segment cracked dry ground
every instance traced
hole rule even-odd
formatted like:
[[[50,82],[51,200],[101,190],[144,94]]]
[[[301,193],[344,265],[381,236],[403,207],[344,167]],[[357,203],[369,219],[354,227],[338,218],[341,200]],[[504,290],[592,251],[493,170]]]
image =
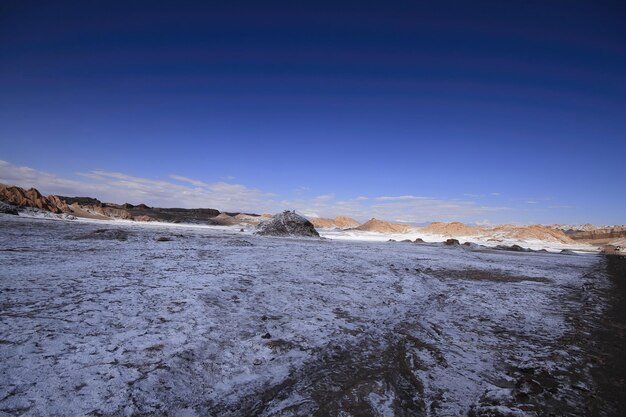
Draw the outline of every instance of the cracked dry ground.
[[[37,220],[2,216],[0,220],[0,415],[53,416],[63,415],[300,416],[546,416],[551,415],[614,416],[624,407],[624,361],[621,354],[624,338],[624,260],[596,256],[506,252],[446,246],[265,238],[232,231],[195,228]]]

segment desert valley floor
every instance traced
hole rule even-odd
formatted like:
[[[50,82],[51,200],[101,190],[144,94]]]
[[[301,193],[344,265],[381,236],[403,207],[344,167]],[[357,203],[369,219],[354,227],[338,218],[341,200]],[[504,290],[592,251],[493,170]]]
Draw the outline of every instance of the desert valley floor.
[[[0,215],[0,416],[120,416],[145,415],[206,416],[585,416],[613,416],[624,406],[624,305],[623,260],[596,255],[510,252],[474,247],[425,244],[261,237],[230,229],[61,221]]]

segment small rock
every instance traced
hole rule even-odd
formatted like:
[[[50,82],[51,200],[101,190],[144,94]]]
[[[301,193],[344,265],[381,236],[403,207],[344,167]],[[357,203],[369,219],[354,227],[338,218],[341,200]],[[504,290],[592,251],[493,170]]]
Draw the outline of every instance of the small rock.
[[[266,333],[260,337],[263,339],[269,339],[271,338],[271,334],[270,333]]]
[[[18,215],[18,211],[16,206],[0,201],[0,213],[5,214]]]
[[[456,245],[460,245],[460,242],[456,239],[448,239],[444,242],[445,244],[446,245],[451,246]]]

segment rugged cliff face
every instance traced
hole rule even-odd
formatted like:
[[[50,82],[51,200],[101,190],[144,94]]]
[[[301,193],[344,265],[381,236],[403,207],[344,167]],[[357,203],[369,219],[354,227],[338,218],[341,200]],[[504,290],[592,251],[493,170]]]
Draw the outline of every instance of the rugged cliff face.
[[[18,207],[32,207],[58,214],[66,212],[68,208],[67,204],[60,200],[58,196],[53,195],[46,197],[41,195],[41,194],[37,189],[33,188],[26,190],[22,188],[13,186],[8,186],[0,184],[0,200]]]
[[[569,232],[568,236],[575,240],[600,239],[611,239],[626,238],[626,226],[614,226],[616,227],[603,228],[587,231],[581,231]]]

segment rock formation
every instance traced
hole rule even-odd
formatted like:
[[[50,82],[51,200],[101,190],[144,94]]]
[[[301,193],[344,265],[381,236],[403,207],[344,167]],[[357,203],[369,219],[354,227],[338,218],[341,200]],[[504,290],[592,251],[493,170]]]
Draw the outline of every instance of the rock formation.
[[[11,204],[6,203],[2,201],[0,201],[0,214],[6,214],[17,215],[18,213],[17,207]]]
[[[564,232],[540,225],[523,226],[519,227],[507,225],[503,225],[492,228],[493,235],[511,239],[528,240],[537,240],[550,241],[562,243],[574,243],[574,241],[564,233]]]
[[[41,195],[41,194],[37,189],[33,188],[26,190],[22,188],[13,186],[7,186],[0,183],[0,200],[21,208],[26,207],[32,207],[58,214],[66,212],[68,206],[56,196],[52,196],[46,197]]]
[[[379,220],[373,218],[365,223],[355,228],[356,230],[376,232],[383,233],[406,233],[410,231],[411,227],[405,224],[395,223]]]
[[[359,222],[349,217],[345,216],[337,216],[333,219],[327,218],[319,218],[310,220],[313,225],[317,228],[323,228],[334,229],[332,228],[346,229],[355,228],[359,226]]]
[[[430,225],[422,228],[422,231],[434,234],[437,234],[445,236],[470,236],[482,234],[484,230],[478,227],[468,226],[462,223],[458,222],[444,223],[446,222],[434,222]]]
[[[227,226],[234,225],[257,225],[269,218],[253,214],[247,214],[239,213],[235,214],[223,213],[222,212],[211,220],[215,223],[214,224]]]
[[[598,228],[594,230],[580,231],[571,232],[566,235],[575,240],[589,240],[587,241],[606,239],[615,239],[626,238],[626,226],[614,226],[612,227]]]
[[[260,235],[277,236],[294,236],[319,237],[319,235],[312,223],[305,218],[295,213],[295,211],[284,211],[259,224],[256,229],[256,234]]]

